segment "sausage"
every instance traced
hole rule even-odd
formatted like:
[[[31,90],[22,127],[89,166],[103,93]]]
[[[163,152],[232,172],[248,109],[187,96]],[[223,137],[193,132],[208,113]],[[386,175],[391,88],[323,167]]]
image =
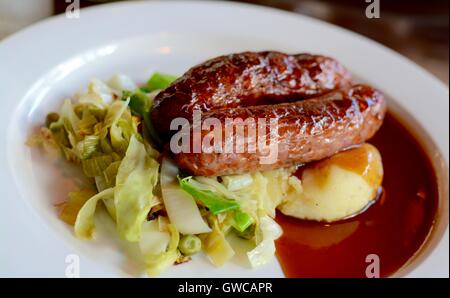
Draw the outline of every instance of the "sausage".
[[[231,108],[260,105],[294,101],[318,96],[333,90],[350,85],[351,78],[349,72],[336,60],[324,56],[307,54],[289,55],[279,52],[268,51],[264,52],[247,52],[217,57],[192,68],[180,78],[156,96],[150,117],[155,130],[164,141],[171,137],[170,124],[173,119],[181,117],[191,120],[193,110],[199,110],[204,112],[222,108]]]
[[[222,152],[206,153],[209,146],[209,150],[215,145],[212,141],[203,148],[204,153],[177,153],[174,157],[179,167],[190,174],[200,176],[214,176],[249,172],[272,169],[310,162],[328,157],[353,145],[360,144],[372,137],[382,124],[386,110],[386,103],[382,94],[372,87],[365,85],[356,85],[352,87],[334,91],[316,98],[296,102],[216,110],[203,114],[202,120],[214,118],[218,119],[222,125],[222,130],[217,134],[222,136],[221,146]],[[250,122],[257,123],[257,118],[263,118],[267,124],[269,119],[275,119],[279,122],[276,128],[279,137],[275,141],[278,146],[278,154],[272,163],[262,164],[261,159],[268,156],[268,149],[258,145],[255,152],[248,152],[248,144],[255,144],[259,141],[248,132],[257,125],[249,125],[249,129],[242,132],[234,129],[231,134],[226,135],[225,127],[226,119],[238,119],[254,119]],[[235,144],[241,142],[247,145],[243,153],[236,152],[226,153],[224,147],[226,140],[232,140]],[[257,129],[257,137],[266,136],[267,142],[274,130],[267,128],[263,130]],[[202,140],[209,133],[213,132],[213,127],[201,131]],[[195,128],[191,124],[190,131]]]

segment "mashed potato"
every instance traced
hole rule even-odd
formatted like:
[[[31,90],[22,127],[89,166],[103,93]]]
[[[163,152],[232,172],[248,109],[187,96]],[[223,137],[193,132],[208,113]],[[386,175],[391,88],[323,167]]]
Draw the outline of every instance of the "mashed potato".
[[[288,195],[284,201],[278,208],[284,214],[302,219],[332,222],[338,220],[342,219],[362,211],[371,201],[375,199],[383,177],[383,168],[380,153],[375,147],[369,144],[365,144],[359,147],[347,150],[305,168],[301,176],[302,188],[300,195],[297,192],[290,196]]]

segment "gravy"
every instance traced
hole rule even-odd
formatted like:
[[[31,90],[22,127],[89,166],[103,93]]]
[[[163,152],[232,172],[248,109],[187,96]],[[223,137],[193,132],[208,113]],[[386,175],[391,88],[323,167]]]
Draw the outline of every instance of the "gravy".
[[[368,265],[365,258],[371,253],[379,256],[381,277],[390,276],[398,270],[418,251],[433,227],[438,204],[438,191],[436,175],[428,156],[415,138],[393,115],[388,113],[380,130],[369,142],[378,148],[382,156],[384,169],[383,189],[379,199],[366,211],[354,217],[332,224],[300,220],[277,213],[276,219],[283,229],[284,233],[276,242],[277,254],[286,277],[366,277],[366,269]]]

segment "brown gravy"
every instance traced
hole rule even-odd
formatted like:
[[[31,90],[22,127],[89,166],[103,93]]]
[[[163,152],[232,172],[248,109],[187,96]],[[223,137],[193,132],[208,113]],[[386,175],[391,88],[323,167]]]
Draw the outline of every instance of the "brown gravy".
[[[276,219],[283,229],[284,233],[276,243],[277,255],[286,277],[366,277],[366,257],[371,253],[379,256],[381,277],[390,276],[402,267],[419,249],[434,225],[438,202],[438,189],[436,175],[428,157],[416,138],[392,115],[388,113],[380,130],[369,142],[378,148],[382,156],[384,169],[383,190],[380,198],[366,212],[349,219],[330,224],[298,220],[278,213]]]

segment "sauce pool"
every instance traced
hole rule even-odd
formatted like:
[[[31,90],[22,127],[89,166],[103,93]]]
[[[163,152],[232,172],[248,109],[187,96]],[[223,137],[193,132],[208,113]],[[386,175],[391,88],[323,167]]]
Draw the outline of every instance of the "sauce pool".
[[[418,250],[426,239],[434,224],[438,203],[438,189],[436,176],[429,158],[417,140],[398,120],[388,113],[381,128],[369,142],[380,151],[384,167],[383,190],[379,199],[366,211],[352,218],[334,223],[323,223],[300,220],[277,213],[276,220],[283,229],[283,235],[276,241],[277,255],[286,277],[366,277],[366,268],[372,262],[365,262],[368,255],[375,254],[379,257],[380,277],[387,277],[399,270]]]

